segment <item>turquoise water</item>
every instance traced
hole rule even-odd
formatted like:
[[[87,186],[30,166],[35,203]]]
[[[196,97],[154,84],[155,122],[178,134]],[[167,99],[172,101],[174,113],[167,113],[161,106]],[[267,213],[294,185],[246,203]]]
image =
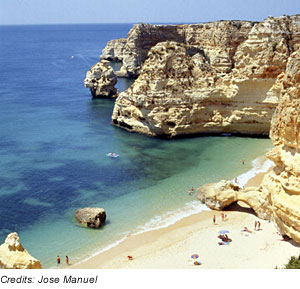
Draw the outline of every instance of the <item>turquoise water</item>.
[[[44,268],[54,267],[57,255],[70,257],[71,262],[75,262],[96,252],[121,239],[129,233],[135,233],[170,224],[182,216],[205,209],[194,197],[187,194],[189,188],[223,179],[230,179],[252,168],[252,160],[265,153],[271,145],[270,139],[231,137],[197,137],[185,139],[165,140],[129,133],[111,125],[111,116],[114,100],[92,100],[88,89],[83,88],[83,80],[88,69],[98,60],[98,56],[108,40],[126,36],[131,24],[103,25],[1,26],[0,31],[1,68],[0,78],[0,242],[4,241],[9,232],[17,231],[25,248],[35,257],[41,261]],[[78,207],[97,206],[105,208],[107,215],[106,225],[97,231],[77,226],[73,214]],[[125,79],[119,79],[118,88],[123,91],[131,82]],[[106,157],[107,152],[116,152],[121,156],[116,159]],[[240,164],[243,158],[246,165]]]

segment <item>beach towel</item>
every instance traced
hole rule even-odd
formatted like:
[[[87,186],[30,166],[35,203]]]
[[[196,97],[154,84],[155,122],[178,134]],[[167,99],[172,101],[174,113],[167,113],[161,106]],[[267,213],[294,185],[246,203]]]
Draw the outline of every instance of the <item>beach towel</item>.
[[[231,243],[229,242],[218,242],[219,245],[229,245]]]

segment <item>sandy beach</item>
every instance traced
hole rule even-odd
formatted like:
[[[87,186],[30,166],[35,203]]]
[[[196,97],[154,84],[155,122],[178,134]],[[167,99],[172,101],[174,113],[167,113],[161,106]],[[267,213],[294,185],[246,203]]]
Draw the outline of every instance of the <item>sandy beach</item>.
[[[257,218],[251,209],[245,208],[236,204],[224,212],[228,217],[226,221],[221,220],[221,211],[207,211],[189,216],[168,227],[130,236],[117,246],[78,264],[69,267],[77,269],[99,268],[106,269],[168,269],[234,269],[241,268],[250,269],[283,267],[292,255],[300,255],[300,245],[292,241],[283,241],[273,223]],[[229,230],[228,236],[233,240],[229,245],[219,245],[218,232],[222,230]],[[258,186],[262,180],[263,174],[259,174],[249,181],[247,185]],[[202,265],[198,266],[193,264],[192,254],[198,254]],[[261,231],[254,230],[255,221],[261,221]],[[245,226],[249,229],[252,233],[241,232]],[[213,215],[216,215],[216,225],[212,221]],[[134,260],[128,260],[128,256],[132,256]]]

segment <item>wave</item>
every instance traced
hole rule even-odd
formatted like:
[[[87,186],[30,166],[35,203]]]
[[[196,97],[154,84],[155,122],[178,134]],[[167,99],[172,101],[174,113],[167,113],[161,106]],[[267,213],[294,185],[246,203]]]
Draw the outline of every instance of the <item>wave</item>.
[[[138,226],[136,232],[132,233],[133,235],[137,235],[145,232],[154,230],[167,227],[173,224],[186,217],[199,213],[203,211],[210,211],[210,210],[207,206],[203,204],[198,200],[192,202],[186,203],[184,207],[175,210],[169,211],[160,216],[160,215],[156,216],[144,225],[142,226]]]
[[[124,237],[120,239],[115,242],[114,242],[102,249],[81,260],[77,262],[76,263],[76,264],[80,264],[85,262],[94,257],[100,254],[113,248],[117,246],[121,243],[127,238],[129,234],[127,233]]]

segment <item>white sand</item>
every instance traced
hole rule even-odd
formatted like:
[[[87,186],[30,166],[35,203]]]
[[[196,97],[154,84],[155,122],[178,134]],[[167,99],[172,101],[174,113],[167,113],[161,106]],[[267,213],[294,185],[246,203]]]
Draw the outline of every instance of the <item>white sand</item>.
[[[225,212],[228,216],[228,221],[221,221],[220,212],[211,211],[198,214],[188,217],[167,228],[144,233],[136,236],[131,236],[118,246],[96,256],[81,264],[70,267],[79,269],[94,268],[104,268],[108,269],[117,268],[139,268],[148,269],[153,268],[157,269],[170,268],[185,269],[183,268],[203,269],[212,268],[216,269],[225,268],[270,268],[281,267],[286,264],[290,256],[300,254],[299,246],[292,241],[290,242],[281,241],[281,237],[277,232],[273,224],[259,219],[252,214],[240,212]],[[218,245],[219,239],[217,238],[218,230],[226,229],[230,231],[229,236],[232,240],[231,244],[227,246],[222,246]],[[255,220],[259,220],[262,225],[262,230],[249,233],[241,233],[243,226],[247,226],[251,230],[253,230]],[[193,265],[191,254],[198,254],[202,265],[198,266]],[[217,217],[217,224],[213,225],[211,220],[214,213]],[[133,260],[129,261],[127,257],[129,255],[133,256]]]

